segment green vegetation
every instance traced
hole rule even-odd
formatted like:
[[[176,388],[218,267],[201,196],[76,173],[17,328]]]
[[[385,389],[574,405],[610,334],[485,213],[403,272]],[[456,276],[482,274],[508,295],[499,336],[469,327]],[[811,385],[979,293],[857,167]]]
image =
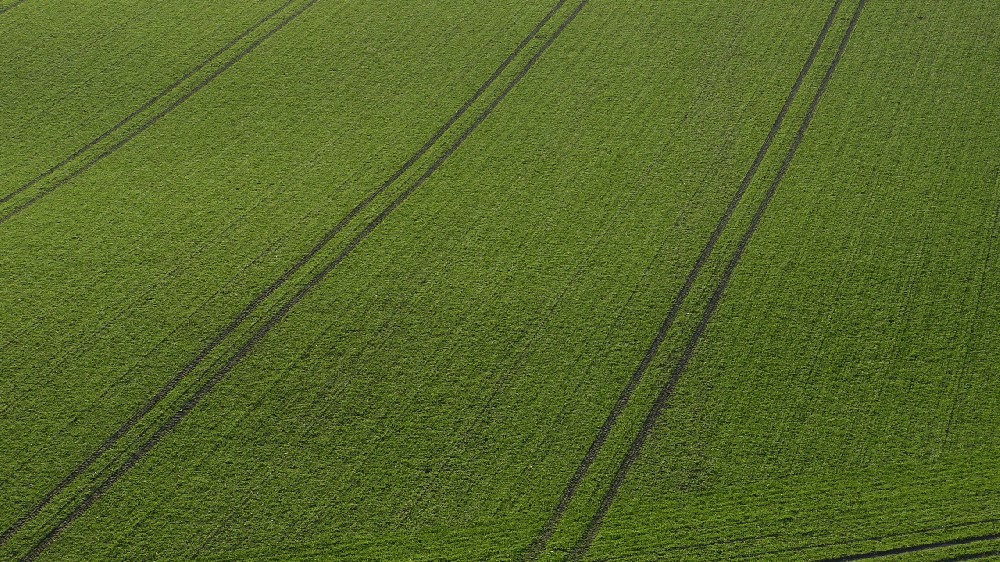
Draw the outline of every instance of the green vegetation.
[[[936,560],[1000,551],[996,377],[1000,336],[1000,58],[998,23],[987,0],[954,5],[893,0],[744,3],[557,1],[275,0],[237,3],[25,0],[0,11],[0,120],[7,134],[0,143],[0,557],[17,560],[172,559],[244,560],[831,559],[869,553],[885,559]]]

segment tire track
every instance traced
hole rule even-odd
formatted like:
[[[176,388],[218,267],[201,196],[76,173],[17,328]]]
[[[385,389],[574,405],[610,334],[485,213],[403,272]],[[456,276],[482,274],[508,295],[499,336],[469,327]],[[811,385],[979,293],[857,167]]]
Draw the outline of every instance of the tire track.
[[[939,562],[958,562],[963,561],[985,559],[990,558],[995,559],[1000,558],[1000,549],[976,554],[961,555],[944,559]]]
[[[446,150],[411,186],[398,196],[357,234],[340,253],[302,287],[235,352],[217,373],[200,386],[168,420],[156,430],[122,466],[115,470],[70,513],[61,519],[21,560],[33,561],[70,525],[81,516],[127,473],[146,457],[215,387],[230,372],[283,320],[300,301],[318,285],[366,239],[385,219],[401,205],[440,168],[493,112],[528,73],[542,56],[590,1],[582,0],[568,17],[529,60],[524,67]],[[566,0],[561,0],[558,4],[521,44],[518,48],[523,49]],[[329,240],[325,236],[323,241],[293,267],[296,271],[316,254]],[[134,416],[113,437],[115,442],[141,420]],[[158,404],[183,376],[172,378],[173,386],[165,387],[154,399]],[[341,221],[335,229],[341,229],[357,212]],[[200,364],[209,353],[200,353],[195,361]],[[276,288],[287,280],[288,274],[271,286]],[[230,326],[245,319],[248,314],[239,316]],[[181,372],[185,376],[193,370],[193,366]],[[515,55],[504,62],[504,68],[514,59]],[[151,410],[144,407],[141,411],[143,416]],[[476,95],[480,95],[487,88],[481,88]],[[102,454],[110,445],[99,449]],[[390,178],[394,182],[401,173]],[[361,204],[370,203],[371,197]],[[235,327],[224,334],[231,334]],[[75,471],[74,480],[80,475]],[[497,72],[492,80],[501,73]]]
[[[102,456],[115,445],[203,362],[220,345],[241,326],[271,295],[282,287],[303,267],[311,261],[354,219],[364,211],[427,153],[482,96],[564,5],[567,0],[559,0],[470,98],[398,169],[387,180],[356,206],[315,244],[311,250],[302,256],[275,281],[260,293],[181,370],[88,457],[76,467],[47,494],[27,513],[0,534],[0,547],[4,546],[12,536],[32,520],[64,490],[71,485]],[[292,17],[296,16],[317,1],[313,0]],[[286,6],[295,0],[288,0]]]
[[[760,167],[776,137],[822,47],[844,0],[836,0],[814,45],[760,149],[723,215],[715,227],[674,301],[653,342],[627,384],[567,486],[554,512],[539,534],[521,557],[526,560],[537,559],[553,536],[558,526],[604,445],[667,336],[689,294]]]
[[[852,555],[822,559],[817,562],[850,562],[862,560],[867,560],[913,553],[937,549],[974,544],[984,542],[994,541],[1000,539],[1000,533],[988,534],[923,544]],[[959,557],[951,560],[966,560],[975,558]],[[984,555],[980,554],[975,556],[980,557]]]
[[[259,20],[249,28],[186,73],[159,93],[107,130],[70,155],[37,176],[0,199],[0,204],[4,204],[19,194],[30,188],[59,170],[74,161],[87,151],[133,120],[133,119],[179,87],[185,82],[254,31],[291,5],[296,0],[288,0],[276,9]]]
[[[850,540],[784,548],[763,552],[758,556],[774,556],[784,554],[795,554],[801,557],[806,551],[842,547],[859,543],[872,542],[880,542],[892,539],[896,539],[931,533],[954,530],[997,523],[1000,519],[993,518],[981,520],[920,528],[915,530],[891,533],[870,537]]]
[[[389,187],[438,141],[443,134],[453,125],[496,79],[502,72],[524,48],[537,33],[551,18],[567,0],[561,0],[545,17],[534,32],[526,38],[494,73],[473,97],[465,102],[462,108],[451,117],[448,122],[438,130],[400,170],[396,172],[392,178],[384,183],[375,195],[379,194]],[[360,205],[349,213],[354,216],[365,209]],[[337,225],[329,235],[330,239],[337,234],[342,225]],[[242,217],[227,227],[223,232],[227,231],[238,224],[246,214]],[[0,353],[15,341],[12,340],[0,347]],[[27,333],[31,330],[30,326],[20,333]],[[0,534],[0,547],[3,543],[3,536]],[[366,205],[371,202],[366,199]]]
[[[1,15],[17,7],[22,4],[28,0],[17,0],[9,5],[5,7],[0,7],[0,15]]]
[[[135,425],[208,355],[210,351],[201,353],[145,405],[138,411],[96,451],[75,469],[26,514],[16,521],[0,535],[0,547],[4,546],[23,526],[29,522],[63,490],[73,482],[107,450],[120,440],[129,429]],[[25,202],[0,219],[0,225],[70,179],[77,176],[87,169],[112,153],[185,101],[227,69],[251,52],[268,38],[287,25],[314,4],[318,0],[310,0],[301,8],[289,16],[274,28],[216,71],[194,89],[178,99],[141,128],[127,136],[95,159],[51,187]],[[213,350],[224,338],[216,338],[210,345]],[[238,317],[240,324],[245,317]]]
[[[20,204],[15,206],[0,218],[0,226],[60,187],[83,173],[121,148],[137,136],[153,126],[257,48],[268,39],[296,19],[318,0],[310,0],[209,75],[195,86],[137,128],[84,164]],[[184,81],[202,69],[238,42],[292,4],[295,0],[288,1],[214,54],[204,62],[190,71],[167,90],[163,91],[110,129],[56,165],[0,200],[0,205],[6,202],[75,160],[86,151],[102,141],[175,89]]]
[[[660,393],[615,473],[610,487],[603,497],[596,512],[590,521],[584,534],[580,539],[569,556],[570,560],[581,560],[588,550],[601,526],[606,515],[619,492],[631,467],[639,457],[641,451],[673,394],[675,388],[690,361],[725,293],[739,263],[791,164],[817,111],[822,98],[846,49],[866,4],[867,0],[860,0],[838,49],[812,101],[808,111],[776,176],[769,187],[754,216],[732,256],[707,306],[700,323],[688,342],[683,354]],[[654,355],[659,343],[655,342],[651,350]],[[650,362],[652,357],[647,353]]]

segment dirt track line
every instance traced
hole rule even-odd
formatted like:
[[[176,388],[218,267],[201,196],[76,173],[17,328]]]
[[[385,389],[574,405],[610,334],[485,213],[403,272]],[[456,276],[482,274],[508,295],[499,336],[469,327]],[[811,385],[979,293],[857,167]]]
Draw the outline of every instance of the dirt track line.
[[[182,421],[214,388],[236,366],[271,332],[308,293],[320,283],[370,235],[384,220],[404,202],[438,170],[491,114],[528,73],[541,57],[590,1],[582,0],[570,15],[546,41],[504,89],[476,119],[432,165],[409,187],[376,216],[339,254],[311,279],[244,343],[217,373],[198,388],[176,413],[154,432],[150,438],[99,486],[85,497],[79,506],[66,516],[31,549],[22,560],[27,562],[35,559],[70,525],[82,515],[130,470],[145,458],[153,448]]]
[[[1000,558],[1000,549],[976,554],[961,555],[944,559],[938,562],[959,562],[963,561],[985,559],[990,558],[995,559]]]
[[[0,535],[0,548],[28,522],[36,517],[41,510],[52,501],[55,496],[69,485],[99,457],[112,446],[133,426],[144,416],[198,364],[222,341],[213,340],[212,347],[201,354],[177,376],[140,410],[96,451],[75,469],[48,494],[28,513],[14,523]],[[119,142],[106,152],[48,190],[41,193],[24,204],[16,208],[8,215],[0,219],[2,223],[66,181],[78,175],[101,159],[115,151],[136,135],[148,128],[250,52],[309,8],[317,0],[312,0],[303,7],[284,20],[278,25],[196,87],[138,130]]]
[[[0,199],[0,204],[6,203],[12,198],[28,189],[68,164],[112,134],[179,86],[262,25],[292,4],[296,0],[287,0],[284,4],[260,20],[226,45],[147,102],[106,131],[66,158],[30,181]],[[567,0],[560,0],[557,4],[515,50],[486,83],[478,91],[401,169],[400,176],[407,170],[458,120],[537,34]],[[58,181],[57,185],[44,192],[45,195],[68,181],[92,165],[91,163],[68,177]],[[11,214],[0,219],[1,224],[24,208],[17,208]],[[40,196],[25,203],[24,207],[31,206]],[[386,182],[386,187],[399,178],[396,176]],[[144,127],[131,136],[133,137],[148,127]],[[97,159],[102,159],[110,154],[102,154]],[[159,120],[163,115],[157,115],[153,121]],[[210,77],[209,81],[214,80],[217,74]],[[196,86],[196,91],[205,85]],[[120,147],[114,146],[112,152]],[[312,0],[310,5],[316,1]]]
[[[835,542],[784,548],[762,552],[761,556],[771,556],[794,553],[803,554],[805,551],[847,546],[852,544],[868,542],[879,542],[891,539],[924,534],[992,524],[1000,522],[997,518],[944,525],[939,525],[932,527],[926,527],[910,531],[891,533],[878,536]]]
[[[210,75],[135,130],[127,134],[123,138],[82,166],[22,203],[14,207],[6,214],[0,218],[0,226],[4,223],[58,188],[86,171],[104,159],[113,154],[137,136],[157,123],[163,118],[185,102],[246,56],[255,50],[264,42],[276,33],[285,27],[318,1],[310,0],[305,4],[216,70]],[[8,196],[8,198],[28,188],[23,186],[19,191]],[[289,0],[279,11],[295,0]]]
[[[615,404],[567,486],[553,514],[540,533],[521,557],[527,561],[538,558],[555,532],[569,505],[625,409],[676,319],[682,306],[745,194],[775,139],[807,75],[815,61],[832,26],[843,0],[836,0],[832,9],[809,55],[765,140],[723,215],[717,224],[675,299],[653,342]]]
[[[564,4],[568,0],[559,0],[554,6],[498,67],[483,84],[444,125],[433,134],[428,141],[380,186],[365,199],[357,205],[308,252],[302,256],[273,283],[257,296],[178,373],[109,437],[86,459],[82,462],[25,515],[0,534],[0,547],[51,503],[55,497],[72,484],[103,455],[114,446],[188,376],[220,345],[233,334],[262,303],[285,284],[331,242],[350,222],[371,205],[375,199],[389,188],[417,162],[468,110],[485,92],[538,34]]]
[[[0,204],[4,204],[13,198],[72,162],[116,131],[130,122],[138,115],[175,90],[186,81],[261,26],[292,4],[296,0],[288,0],[283,4],[265,16],[239,35],[189,71],[155,96],[107,130],[70,155],[37,176],[0,199]],[[59,180],[60,185],[69,179]],[[0,221],[4,221],[10,217],[6,217]]]
[[[6,12],[15,8],[25,2],[27,0],[18,0],[5,7],[0,7],[0,14],[6,13]]]
[[[480,87],[447,122],[432,135],[429,140],[378,188],[363,201],[356,206],[307,253],[303,256],[276,281],[255,298],[193,360],[138,411],[96,451],[76,468],[48,494],[32,510],[0,535],[1,548],[13,535],[52,501],[54,497],[73,482],[105,452],[112,447],[133,427],[156,406],[213,351],[226,339],[272,294],[282,286],[317,254],[359,214],[369,207],[376,198],[390,187],[424,155],[471,107],[528,45],[568,0],[559,0],[554,6]]]
[[[1000,539],[1000,533],[984,535],[976,536],[911,546],[838,557],[823,559],[817,562],[849,562],[861,560],[866,560],[912,553],[943,548],[973,544],[981,542],[994,541]],[[972,558],[960,557],[954,560],[974,559]]]
[[[807,113],[777,174],[766,193],[732,257],[710,300],[699,325],[688,342],[683,355],[673,370],[669,379],[662,389],[614,476],[610,487],[603,497],[585,532],[569,556],[570,560],[580,560],[585,555],[599,530],[603,520],[620,490],[631,467],[638,458],[647,439],[651,435],[675,388],[691,359],[724,295],[733,275],[789,167],[816,113],[823,96],[845,51],[862,13],[867,0],[860,0],[838,49],[814,97]]]

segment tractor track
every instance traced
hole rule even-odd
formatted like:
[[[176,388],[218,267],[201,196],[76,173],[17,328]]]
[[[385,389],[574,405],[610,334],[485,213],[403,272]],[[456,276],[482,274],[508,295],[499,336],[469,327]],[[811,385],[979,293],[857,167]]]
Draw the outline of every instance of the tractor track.
[[[9,5],[4,7],[0,7],[0,15],[1,15],[17,7],[28,0],[17,0]]]
[[[734,252],[707,306],[700,323],[688,342],[682,356],[672,371],[671,376],[661,390],[626,455],[619,464],[609,488],[602,498],[599,507],[588,524],[586,530],[571,552],[570,559],[579,561],[587,552],[620,490],[631,467],[639,457],[645,443],[653,431],[687,366],[693,357],[695,349],[703,337],[714,314],[722,300],[734,273],[751,240],[776,194],[778,188],[789,168],[817,111],[822,98],[848,45],[866,4],[867,0],[860,0],[836,53],[811,103],[808,111],[776,175],[759,206],[739,245]]]
[[[105,452],[112,447],[192,371],[216,347],[221,343],[224,337],[218,337],[190,363],[94,452],[61,481],[30,510],[0,534],[0,547],[4,546],[17,532],[33,519],[60,493],[71,484]],[[296,18],[317,0],[311,0],[305,6],[287,18],[275,28],[252,44],[237,57],[219,69],[193,90],[175,102],[140,129],[124,139],[93,161],[16,208],[0,219],[1,224],[65,182],[80,174],[99,160],[106,157],[185,101],[244,56],[248,54],[272,35]],[[177,87],[187,79],[294,2],[296,0],[288,0],[255,24],[158,95],[86,146],[18,190],[0,200],[1,204],[63,166],[102,140]],[[231,333],[264,299],[266,295],[251,303],[226,329]],[[273,288],[269,288],[271,293],[278,287]]]
[[[872,537],[855,539],[851,540],[783,548],[764,552],[759,556],[771,556],[795,554],[800,557],[807,551],[840,547],[867,542],[878,542],[929,533],[947,531],[998,523],[1000,519],[991,518],[981,520],[926,527],[909,531],[895,532]]]
[[[522,69],[432,165],[361,230],[334,259],[316,274],[273,314],[226,362],[214,375],[202,384],[166,422],[159,426],[152,434],[124,464],[115,470],[95,489],[86,495],[80,504],[37,542],[21,560],[34,561],[62,532],[92,506],[117,482],[148,455],[217,385],[230,372],[290,313],[292,309],[362,243],[379,225],[435,173],[494,111],[528,73],[542,56],[590,1],[582,0],[562,23],[528,61]],[[54,490],[16,526],[18,530],[35,517],[60,491],[64,490],[145,416],[225,339],[236,330],[257,306],[316,255],[355,217],[406,171],[402,170],[394,174],[387,183],[359,205],[277,281],[256,299],[186,367],[177,375],[124,425]],[[447,125],[452,125],[475,101],[530,42],[567,1],[560,0],[557,4],[521,43],[488,81]],[[418,156],[403,164],[407,169],[417,160]],[[444,127],[434,137],[435,142],[446,131]],[[17,531],[5,532],[6,541]],[[431,142],[418,152],[426,152]],[[312,0],[299,13],[316,1]]]
[[[836,0],[827,19],[784,104],[749,169],[723,215],[715,227],[674,301],[653,342],[627,384],[565,489],[555,510],[538,535],[521,557],[526,560],[533,560],[539,557],[553,535],[588,473],[629,402],[667,336],[689,294],[763,162],[819,53],[842,5],[843,0]]]
[[[99,143],[130,122],[141,113],[178,88],[185,82],[254,31],[292,4],[296,0],[287,0],[286,2],[259,20],[249,28],[186,73],[155,96],[107,130],[70,155],[37,176],[0,199],[0,204],[4,204],[72,162]]]
[[[0,217],[0,226],[33,205],[63,185],[82,174],[101,161],[115,153],[133,139],[153,126],[257,48],[268,39],[296,19],[318,1],[310,0],[226,62],[200,82],[151,118],[81,166],[23,202],[15,206]],[[192,69],[166,89],[112,127],[66,158],[27,183],[0,199],[0,204],[5,203],[67,165],[71,163],[143,112],[178,88],[181,84],[233,47],[237,43],[290,6],[296,0],[287,0],[285,3],[250,27],[200,64]]]
[[[895,556],[944,548],[994,541],[1000,539],[1000,533],[993,533],[962,538],[884,550],[824,559],[817,562],[849,562]],[[949,560],[967,560],[989,555],[993,553],[960,556]]]
[[[4,545],[15,533],[38,514],[60,492],[71,484],[105,452],[112,447],[132,428],[136,425],[171,392],[220,345],[245,322],[248,317],[268,298],[327,246],[352,220],[369,207],[374,200],[393,185],[429,150],[434,146],[485,92],[538,34],[568,0],[559,0],[555,5],[511,53],[473,95],[415,153],[378,188],[357,205],[314,246],[309,252],[302,256],[273,283],[260,293],[188,364],[89,457],[76,468],[34,507],[29,513],[0,534],[0,548]]]

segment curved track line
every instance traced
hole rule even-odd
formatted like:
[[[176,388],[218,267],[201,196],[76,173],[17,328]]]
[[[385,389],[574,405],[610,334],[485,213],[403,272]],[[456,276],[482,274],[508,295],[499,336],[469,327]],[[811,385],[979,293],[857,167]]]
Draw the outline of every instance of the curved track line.
[[[848,546],[853,544],[869,542],[882,542],[892,539],[952,530],[998,523],[1000,519],[992,518],[989,519],[929,527],[908,531],[892,533],[872,537],[810,545],[789,547],[763,552],[759,556],[794,555],[802,556],[806,551]]]
[[[64,159],[13,191],[0,198],[0,204],[4,204],[19,194],[30,188],[75,160],[88,150],[93,147],[130,122],[137,116],[176,89],[186,81],[265,23],[292,4],[296,0],[287,0],[285,3],[258,21],[253,25],[167,87],[110,128]],[[60,184],[69,180],[60,180]]]
[[[653,342],[627,384],[620,394],[618,399],[568,484],[554,512],[539,534],[523,555],[523,559],[530,560],[537,559],[549,542],[596,459],[624,411],[675,321],[681,308],[750,185],[776,137],[797,95],[817,57],[834,22],[843,0],[836,0],[832,9],[813,47],[765,140],[723,215],[718,222],[676,297]]]
[[[1,15],[13,9],[22,4],[28,0],[18,0],[13,3],[5,7],[0,7],[0,15]]]
[[[299,302],[321,282],[345,259],[394,211],[404,202],[438,170],[491,114],[528,73],[541,57],[583,9],[590,0],[583,0],[493,101],[441,156],[406,190],[376,216],[339,254],[311,279],[241,346],[217,373],[196,390],[177,412],[161,425],[123,465],[114,471],[93,491],[86,495],[80,505],[67,515],[32,548],[21,560],[28,561],[35,560],[65,529],[81,516],[129,471],[145,458],[214,388],[234,368],[282,321]],[[537,33],[543,25],[539,25],[532,33]],[[521,44],[530,42],[530,38]]]
[[[216,70],[206,78],[139,127],[125,136],[110,147],[82,166],[22,203],[14,207],[6,214],[0,218],[0,226],[4,223],[71,180],[80,175],[104,159],[118,151],[122,147],[143,132],[150,128],[209,84],[223,73],[256,49],[264,42],[297,18],[318,0],[310,0],[301,7]],[[295,0],[288,0],[287,5]],[[24,186],[21,191],[28,188]]]
[[[577,543],[570,555],[570,560],[580,560],[587,552],[597,534],[606,515],[619,492],[631,467],[639,457],[642,449],[673,394],[675,388],[691,359],[724,295],[734,273],[799,148],[855,29],[867,0],[860,0],[845,34],[802,123],[777,174],[766,193],[732,257],[709,302],[699,325],[688,342],[683,355],[673,370],[669,379],[665,384],[615,473],[610,487],[603,497],[597,511],[590,521],[584,534]]]
[[[976,536],[911,546],[838,557],[823,559],[818,562],[851,562],[861,560],[867,560],[944,548],[993,541],[1000,539],[1000,533]],[[983,556],[983,554],[955,558],[951,560],[965,560]]]
[[[944,559],[938,562],[959,562],[971,560],[990,559],[1000,559],[1000,549],[976,554],[961,555]]]

